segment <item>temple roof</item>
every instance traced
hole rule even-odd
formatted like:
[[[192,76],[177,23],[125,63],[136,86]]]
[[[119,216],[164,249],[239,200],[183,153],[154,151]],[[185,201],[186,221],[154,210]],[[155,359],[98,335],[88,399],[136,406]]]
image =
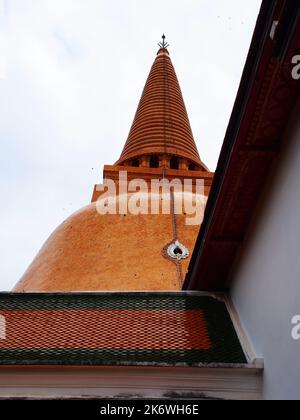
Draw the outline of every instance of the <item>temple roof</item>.
[[[117,164],[123,164],[130,159],[147,154],[167,154],[185,158],[207,170],[206,166],[201,162],[193,136],[188,116],[177,77],[167,48],[160,48],[147,80],[128,138],[120,158]]]
[[[206,208],[203,222],[192,257],[184,288],[188,290],[205,290],[214,291],[227,290],[231,280],[233,267],[241,251],[249,232],[258,220],[256,211],[265,192],[267,183],[272,172],[275,173],[274,163],[282,158],[287,142],[286,130],[296,104],[300,97],[300,82],[292,77],[293,64],[292,59],[300,50],[300,39],[299,6],[296,2],[279,2],[275,8],[270,6],[270,2],[264,0],[259,16],[238,92],[225,137],[213,183]],[[270,21],[277,24],[275,38],[270,37]]]
[[[51,294],[45,293],[29,294],[1,293],[0,298],[0,315],[5,318],[6,328],[6,339],[0,339],[0,365],[132,365],[195,366],[215,364],[243,364],[247,362],[224,301],[208,296],[195,294],[175,293],[83,293]]]

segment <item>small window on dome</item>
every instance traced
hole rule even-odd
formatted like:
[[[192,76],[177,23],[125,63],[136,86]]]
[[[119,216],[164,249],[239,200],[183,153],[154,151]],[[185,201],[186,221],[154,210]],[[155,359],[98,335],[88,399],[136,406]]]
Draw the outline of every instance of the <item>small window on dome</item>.
[[[179,256],[183,255],[183,252],[181,248],[180,247],[176,247],[173,252],[175,252],[173,253],[177,256]]]
[[[173,157],[172,159],[171,157],[170,164],[170,169],[177,170],[179,169],[179,159],[175,157]]]
[[[150,158],[150,168],[159,168],[159,157],[156,155],[152,155]]]
[[[133,159],[132,162],[132,166],[135,167],[139,167],[140,165],[139,159]]]

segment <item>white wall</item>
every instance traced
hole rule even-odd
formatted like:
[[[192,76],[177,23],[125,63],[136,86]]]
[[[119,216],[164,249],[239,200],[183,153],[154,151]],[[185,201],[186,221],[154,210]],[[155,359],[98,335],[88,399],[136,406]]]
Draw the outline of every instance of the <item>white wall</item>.
[[[269,399],[300,399],[300,341],[293,341],[291,335],[292,328],[291,320],[294,315],[300,315],[300,101],[290,122],[286,135],[288,140],[283,147],[280,162],[276,166],[266,189],[259,209],[257,213],[240,259],[232,273],[232,299],[241,319],[243,325],[258,356],[263,356],[265,361],[264,386],[264,398]]]

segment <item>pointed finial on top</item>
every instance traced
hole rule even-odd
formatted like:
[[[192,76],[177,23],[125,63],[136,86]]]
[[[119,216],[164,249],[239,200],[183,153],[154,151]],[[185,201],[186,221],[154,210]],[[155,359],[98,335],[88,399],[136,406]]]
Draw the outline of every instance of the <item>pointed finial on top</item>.
[[[165,41],[166,37],[163,33],[162,40],[163,41],[158,44],[160,48],[166,49],[166,47],[167,49],[170,45]]]

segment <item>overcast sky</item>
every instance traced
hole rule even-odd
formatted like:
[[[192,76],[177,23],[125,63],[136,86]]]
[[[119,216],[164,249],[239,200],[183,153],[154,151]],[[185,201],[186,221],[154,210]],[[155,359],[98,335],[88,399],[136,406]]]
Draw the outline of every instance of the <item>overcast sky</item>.
[[[113,164],[118,158],[126,140],[143,87],[158,49],[157,45],[163,32],[167,35],[171,57],[178,76],[201,158],[211,170],[215,169],[225,132],[232,109],[261,2],[257,0],[61,0],[0,0],[0,177],[1,211],[0,224],[0,290],[10,290],[18,280],[50,233],[69,215],[90,202],[93,185],[102,182],[102,168],[104,164]]]

